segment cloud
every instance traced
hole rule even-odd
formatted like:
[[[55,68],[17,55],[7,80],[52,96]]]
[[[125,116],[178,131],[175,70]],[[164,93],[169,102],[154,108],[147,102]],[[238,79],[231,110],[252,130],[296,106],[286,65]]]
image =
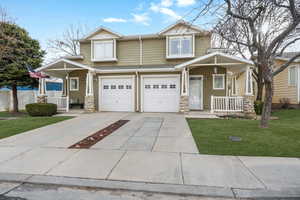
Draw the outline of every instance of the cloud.
[[[169,7],[173,5],[173,0],[161,0],[161,4],[160,2],[161,6],[165,7]]]
[[[133,16],[133,21],[137,23],[142,24],[147,26],[150,25],[149,22],[151,20],[147,13],[137,14],[132,13],[131,15]]]
[[[177,5],[179,7],[183,7],[190,6],[196,3],[196,0],[177,0],[176,6]]]
[[[120,18],[116,18],[110,17],[111,18],[107,18],[103,19],[104,22],[111,23],[124,23],[128,21],[125,19]]]
[[[160,4],[157,4],[151,3],[150,10],[155,11],[153,12],[160,13],[166,15],[171,18],[177,20],[181,19],[182,17],[176,13],[176,12],[169,8],[164,7]]]

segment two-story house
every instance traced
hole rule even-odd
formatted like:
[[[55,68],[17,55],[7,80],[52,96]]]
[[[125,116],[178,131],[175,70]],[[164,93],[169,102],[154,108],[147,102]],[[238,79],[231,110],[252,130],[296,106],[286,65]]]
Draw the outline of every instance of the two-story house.
[[[138,112],[186,112],[190,110],[237,111],[243,111],[245,107],[245,97],[253,97],[252,74],[251,68],[253,65],[251,61],[234,56],[215,51],[211,47],[211,33],[200,28],[183,21],[179,21],[155,34],[139,35],[123,35],[107,28],[101,27],[80,40],[80,56],[75,56],[63,58],[42,67],[37,70],[52,76],[62,78],[64,82],[64,98],[52,100],[48,98],[48,102],[54,102],[58,104],[59,108],[68,107],[69,103],[75,103],[84,104],[84,108],[89,111],[115,111]],[[43,80],[40,80],[40,101],[45,101],[43,86]]]

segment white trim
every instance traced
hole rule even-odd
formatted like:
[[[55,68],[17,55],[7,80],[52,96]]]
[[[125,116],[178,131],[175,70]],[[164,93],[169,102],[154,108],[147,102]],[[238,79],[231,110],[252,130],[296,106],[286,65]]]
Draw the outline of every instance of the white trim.
[[[110,70],[104,70],[96,69],[95,68],[96,72],[101,73],[120,73],[125,72],[123,73],[134,72],[167,72],[178,71],[180,70],[176,70],[173,68],[154,68],[144,69],[140,69],[136,68],[138,69],[126,69]]]
[[[179,64],[175,66],[176,69],[180,69],[193,64],[204,60],[210,58],[210,57],[219,56],[235,60],[239,61],[245,64],[248,64],[253,65],[253,62],[249,60],[235,56],[230,55],[219,52],[215,52],[202,56],[198,57],[192,60]],[[218,63],[217,65],[219,65]]]
[[[103,39],[99,40],[91,40],[91,61],[94,62],[102,62],[117,61],[116,50],[116,39]],[[113,57],[109,58],[107,58],[95,59],[95,55],[94,46],[95,43],[102,43],[100,44],[107,43],[111,43],[112,41],[112,51],[113,51],[112,53]]]
[[[88,34],[81,39],[79,40],[81,41],[86,40],[88,39],[96,33],[101,31],[103,30],[107,32],[111,33],[119,37],[123,37],[122,35],[114,31],[113,31],[110,29],[103,26],[100,26],[100,27]]]
[[[139,75],[137,71],[136,73],[136,111],[139,111],[139,99],[140,93],[139,92],[140,88],[139,81]]]
[[[252,96],[253,94],[253,84],[252,79],[253,81],[252,74],[252,68],[251,70],[249,66],[248,65],[246,72],[246,82],[245,87],[246,85],[245,91],[245,95],[248,95]],[[248,92],[249,84],[250,82],[250,88],[251,92]],[[250,76],[249,75],[250,72]],[[249,79],[250,78],[250,81]]]
[[[69,90],[72,91],[79,91],[79,77],[69,77],[69,82],[70,82],[69,86]],[[71,81],[73,80],[77,80],[77,88],[75,89],[71,88],[71,84],[72,86]]]
[[[187,58],[191,58],[195,56],[195,43],[194,34],[184,34],[186,35],[174,36],[167,36],[166,38],[167,42],[166,42],[168,46],[167,46],[166,51],[166,58],[169,59]],[[191,49],[192,53],[190,54],[186,54],[182,55],[181,53],[182,49],[182,39],[184,38],[189,38],[189,39],[191,43]],[[170,54],[171,48],[169,46],[172,43],[169,41],[173,39],[179,39],[179,43],[180,47],[179,50],[179,54],[177,55],[172,55]]]
[[[102,91],[102,87],[101,82],[102,84],[102,79],[116,79],[131,78],[132,82],[132,112],[135,112],[135,93],[136,88],[135,83],[135,75],[121,75],[117,76],[98,76],[98,93],[98,110],[102,112],[101,107]]]
[[[76,62],[65,59],[61,58],[63,59],[58,59],[53,62],[52,62],[41,67],[36,69],[36,71],[41,71],[46,69],[58,63],[63,62],[69,64],[74,65],[81,68],[86,69],[93,71],[94,71],[94,69],[86,65],[81,64]]]
[[[203,103],[204,99],[204,93],[203,92],[204,88],[203,90],[204,86],[204,75],[189,75],[189,80],[188,78],[189,82],[189,86],[190,84],[190,78],[195,77],[201,77],[201,82],[202,82],[201,86],[202,84],[201,91],[201,95],[202,93],[201,98],[201,102],[200,109],[198,110],[203,110],[204,108],[204,101]]]
[[[191,24],[183,20],[180,20],[176,22],[177,23],[172,24],[169,26],[165,28],[158,33],[159,35],[163,34],[168,31],[175,27],[176,26],[181,24],[191,28],[195,30],[200,32],[204,32],[204,30],[203,30],[199,27]]]
[[[180,83],[180,74],[165,74],[161,75],[140,75],[140,82],[141,94],[140,92],[141,100],[140,105],[141,109],[140,112],[144,112],[144,78],[149,78],[153,77],[151,78],[167,77],[177,77],[179,80],[179,85]],[[180,93],[180,90],[179,91]],[[180,94],[179,95],[180,97]],[[178,109],[179,111],[179,108]]]
[[[213,90],[224,90],[225,88],[225,74],[215,74],[211,75],[214,77],[212,79],[213,83]],[[223,87],[221,88],[216,88],[215,85],[215,76],[222,76],[223,78]]]

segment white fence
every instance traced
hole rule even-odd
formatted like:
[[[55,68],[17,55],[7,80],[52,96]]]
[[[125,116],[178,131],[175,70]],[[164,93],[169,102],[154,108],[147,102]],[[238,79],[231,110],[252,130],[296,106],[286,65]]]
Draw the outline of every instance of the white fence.
[[[52,103],[57,105],[57,110],[59,111],[63,111],[68,112],[69,110],[69,97],[54,96],[50,97],[52,96],[47,96],[47,101],[48,103]]]
[[[242,97],[237,97],[227,96],[229,97],[223,96],[211,96],[211,112],[243,112],[243,108],[244,98]]]
[[[26,105],[27,104],[36,102],[37,91],[33,90],[20,90],[22,91],[18,91],[18,96],[19,110],[24,110]],[[0,111],[6,111],[11,110],[13,109],[12,92],[10,91],[0,91]],[[50,97],[57,97],[62,95],[62,91],[47,91],[46,94]]]

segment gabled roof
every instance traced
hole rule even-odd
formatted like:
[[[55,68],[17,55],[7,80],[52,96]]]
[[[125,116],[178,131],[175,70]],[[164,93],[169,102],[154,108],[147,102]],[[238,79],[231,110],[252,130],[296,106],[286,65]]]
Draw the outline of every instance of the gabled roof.
[[[106,27],[102,26],[100,26],[100,27],[88,34],[81,39],[81,41],[86,40],[87,40],[91,37],[102,31],[105,31],[117,36],[118,37],[122,37],[124,36],[120,34],[114,31],[113,31],[110,29]]]
[[[75,66],[85,69],[93,71],[95,70],[93,68],[83,64],[78,63],[78,62],[71,61],[67,59],[61,58],[62,59],[58,59],[53,62],[52,62],[41,67],[36,69],[36,71],[39,71],[37,72],[45,70],[55,65],[55,64],[64,63],[65,63]]]
[[[194,63],[200,62],[213,57],[215,56],[219,56],[230,59],[235,60],[239,62],[251,65],[253,65],[253,62],[249,60],[235,56],[219,52],[214,52],[200,57],[198,57],[192,60],[176,65],[175,68],[178,69],[183,68],[189,65],[196,64]]]
[[[170,30],[179,25],[183,25],[189,28],[201,33],[201,32],[203,33],[204,32],[208,32],[204,30],[197,26],[183,20],[180,20],[175,23],[167,27],[159,32],[158,34],[161,35],[165,33]]]

